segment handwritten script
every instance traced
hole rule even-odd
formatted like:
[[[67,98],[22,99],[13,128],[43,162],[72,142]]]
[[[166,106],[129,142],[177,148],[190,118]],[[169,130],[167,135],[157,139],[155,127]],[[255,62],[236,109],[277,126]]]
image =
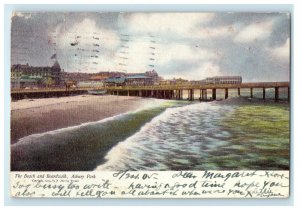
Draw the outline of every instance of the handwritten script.
[[[37,197],[72,198],[285,198],[289,196],[289,171],[163,171],[115,171],[111,172],[11,172],[10,176],[11,182],[10,188],[12,197]]]

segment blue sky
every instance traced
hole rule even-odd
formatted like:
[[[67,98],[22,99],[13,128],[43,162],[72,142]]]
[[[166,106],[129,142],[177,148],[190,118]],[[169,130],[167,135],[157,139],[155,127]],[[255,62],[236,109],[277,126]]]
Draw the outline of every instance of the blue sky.
[[[51,65],[55,61],[50,57],[55,53],[61,66],[65,71],[76,72],[120,71],[129,72],[143,72],[154,69],[165,79],[170,79],[174,77],[192,80],[199,80],[209,76],[232,75],[241,75],[244,81],[288,81],[290,74],[290,13],[284,13],[158,13],[56,13],[52,12],[42,13],[28,13],[16,12],[12,15],[11,30],[12,64],[21,63],[28,63],[35,66],[42,65]]]

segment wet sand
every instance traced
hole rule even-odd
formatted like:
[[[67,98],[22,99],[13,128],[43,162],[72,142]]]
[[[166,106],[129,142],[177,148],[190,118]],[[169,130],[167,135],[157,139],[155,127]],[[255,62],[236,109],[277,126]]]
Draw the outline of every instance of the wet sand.
[[[127,112],[136,110],[147,104],[147,99],[143,99],[136,97],[118,96],[104,95],[106,96],[81,95],[77,96],[55,98],[31,99],[27,99],[11,102],[11,142],[12,144],[16,142],[21,138],[32,134],[41,133],[67,127],[72,126],[79,125],[86,122],[98,121],[105,118],[110,117]]]

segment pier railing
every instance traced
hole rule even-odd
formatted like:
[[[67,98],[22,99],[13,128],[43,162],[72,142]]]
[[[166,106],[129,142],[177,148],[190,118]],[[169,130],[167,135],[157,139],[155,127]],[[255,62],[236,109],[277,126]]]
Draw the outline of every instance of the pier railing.
[[[170,99],[174,99],[181,100],[183,96],[183,91],[186,90],[188,91],[188,100],[194,100],[194,90],[200,90],[200,100],[216,100],[216,89],[223,89],[224,91],[225,99],[228,98],[228,89],[237,89],[238,95],[240,95],[240,89],[250,89],[250,95],[249,97],[253,98],[253,89],[256,88],[262,89],[263,99],[265,99],[265,90],[268,88],[275,88],[275,95],[274,97],[275,101],[279,101],[279,88],[288,88],[288,100],[290,95],[290,82],[257,82],[255,83],[226,84],[179,84],[163,85],[141,86],[107,86],[71,88],[58,88],[36,89],[11,89],[11,95],[13,99],[20,99],[26,97],[45,97],[62,96],[66,96],[72,94],[80,94],[87,93],[88,90],[107,90],[109,94],[116,95],[138,96],[143,97],[148,97]],[[211,90],[212,94],[208,99],[207,90]]]

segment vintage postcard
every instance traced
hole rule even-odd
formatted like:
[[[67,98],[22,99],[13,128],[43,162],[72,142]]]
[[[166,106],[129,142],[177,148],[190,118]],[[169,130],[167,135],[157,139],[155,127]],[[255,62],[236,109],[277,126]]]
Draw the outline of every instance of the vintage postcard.
[[[112,12],[30,12],[14,11],[11,16],[11,71],[10,191],[11,197],[113,198],[289,198],[290,142],[290,63],[291,15],[286,12],[198,12],[194,13]]]

